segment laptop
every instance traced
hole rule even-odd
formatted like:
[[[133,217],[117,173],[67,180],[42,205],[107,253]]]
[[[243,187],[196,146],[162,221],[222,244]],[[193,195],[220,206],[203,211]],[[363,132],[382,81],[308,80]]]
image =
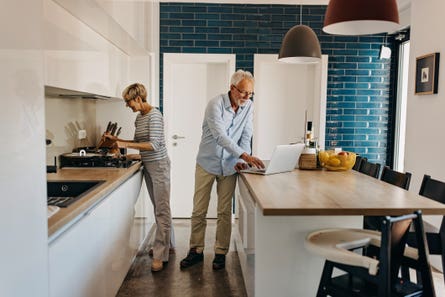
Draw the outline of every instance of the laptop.
[[[302,142],[297,144],[283,145],[277,145],[274,150],[269,163],[264,169],[261,169],[253,167],[240,171],[243,173],[249,173],[265,175],[287,172],[292,171],[296,166],[300,156],[305,146]]]

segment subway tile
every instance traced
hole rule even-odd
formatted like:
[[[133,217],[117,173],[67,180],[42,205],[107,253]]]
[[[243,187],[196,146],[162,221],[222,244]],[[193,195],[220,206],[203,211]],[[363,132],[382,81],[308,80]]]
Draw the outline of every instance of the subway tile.
[[[175,19],[194,19],[194,14],[192,13],[171,13],[169,14],[170,18]]]
[[[232,53],[232,52],[231,48],[223,48],[219,47],[215,48],[213,47],[209,47],[208,49],[208,53]]]
[[[215,40],[216,41],[202,40],[196,40],[195,42],[195,46],[200,47],[218,47],[219,45],[219,41]]]
[[[388,115],[391,86],[390,76],[393,60],[382,60],[378,59],[380,47],[385,41],[385,35],[349,36],[337,36],[324,33],[322,29],[326,5],[304,5],[302,23],[310,26],[318,36],[323,54],[329,54],[326,122],[330,129],[326,134],[326,145],[339,145],[382,161],[387,157],[384,149],[387,144],[388,122],[392,115]],[[284,34],[292,27],[300,23],[299,5],[254,4],[180,3],[160,3],[161,67],[162,72],[162,52],[217,53],[235,53],[237,57],[236,66],[253,72],[253,53],[278,53]],[[162,84],[160,100],[162,107]],[[375,146],[372,141],[376,141],[380,147]],[[188,46],[190,41],[194,42],[192,46]]]
[[[232,21],[228,20],[208,20],[207,23],[209,27],[231,27],[233,23]]]
[[[193,27],[170,27],[170,32],[179,33],[193,33],[194,29]]]
[[[220,20],[222,15],[218,14],[200,13],[195,15],[195,19],[202,20]]]
[[[345,74],[348,75],[354,76],[354,75],[359,77],[360,76],[367,76],[371,74],[371,71],[367,70],[359,69],[361,70],[345,70]]]
[[[352,109],[345,109],[344,112],[345,115],[368,115],[369,113],[370,112],[366,109],[350,108]]]
[[[183,53],[205,53],[207,52],[207,48],[205,47],[183,47],[182,50]]]
[[[223,14],[228,13],[233,13],[234,7],[229,5],[227,6],[223,5],[220,5],[211,7],[213,6],[208,7],[208,12],[210,13],[214,12],[215,13]]]
[[[195,34],[182,34],[183,39],[188,40],[203,40],[207,38],[207,34],[199,34],[193,33]]]
[[[195,33],[220,33],[220,28],[218,27],[212,27],[208,26],[210,27],[196,27],[195,29]]]
[[[169,42],[169,46],[171,47],[186,46],[193,46],[194,43],[193,40],[170,40]]]
[[[190,26],[197,27],[202,26],[206,26],[207,24],[208,23],[204,20],[182,20],[181,22],[183,26],[189,27]]]

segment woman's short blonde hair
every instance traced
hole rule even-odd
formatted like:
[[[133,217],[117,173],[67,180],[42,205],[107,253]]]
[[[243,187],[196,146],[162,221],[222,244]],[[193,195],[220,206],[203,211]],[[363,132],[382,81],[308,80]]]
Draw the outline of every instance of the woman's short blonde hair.
[[[122,93],[122,96],[126,101],[135,99],[139,96],[143,102],[146,102],[147,94],[146,88],[145,88],[143,84],[138,83],[134,83],[126,87]]]

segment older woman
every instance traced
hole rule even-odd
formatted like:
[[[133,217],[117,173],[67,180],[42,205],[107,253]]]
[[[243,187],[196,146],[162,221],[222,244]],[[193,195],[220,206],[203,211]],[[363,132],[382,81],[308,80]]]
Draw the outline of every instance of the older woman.
[[[135,121],[135,133],[134,140],[124,140],[108,134],[104,137],[116,142],[119,147],[137,149],[139,150],[144,167],[144,176],[148,191],[154,208],[156,224],[157,225],[153,247],[153,259],[151,267],[151,271],[159,271],[163,269],[163,264],[168,262],[170,246],[170,234],[172,230],[171,222],[170,199],[170,161],[168,156],[165,142],[163,118],[161,112],[146,101],[147,93],[145,88],[142,84],[136,83],[129,86],[123,91],[122,95],[126,105],[131,108],[133,112],[139,112]]]

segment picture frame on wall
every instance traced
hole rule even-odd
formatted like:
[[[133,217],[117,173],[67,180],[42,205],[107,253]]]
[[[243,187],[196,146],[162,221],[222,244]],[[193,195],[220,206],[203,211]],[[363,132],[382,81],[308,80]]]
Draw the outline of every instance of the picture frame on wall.
[[[422,56],[416,58],[416,65],[415,88],[415,94],[417,95],[438,94],[438,85],[439,67],[440,53],[436,52]]]

